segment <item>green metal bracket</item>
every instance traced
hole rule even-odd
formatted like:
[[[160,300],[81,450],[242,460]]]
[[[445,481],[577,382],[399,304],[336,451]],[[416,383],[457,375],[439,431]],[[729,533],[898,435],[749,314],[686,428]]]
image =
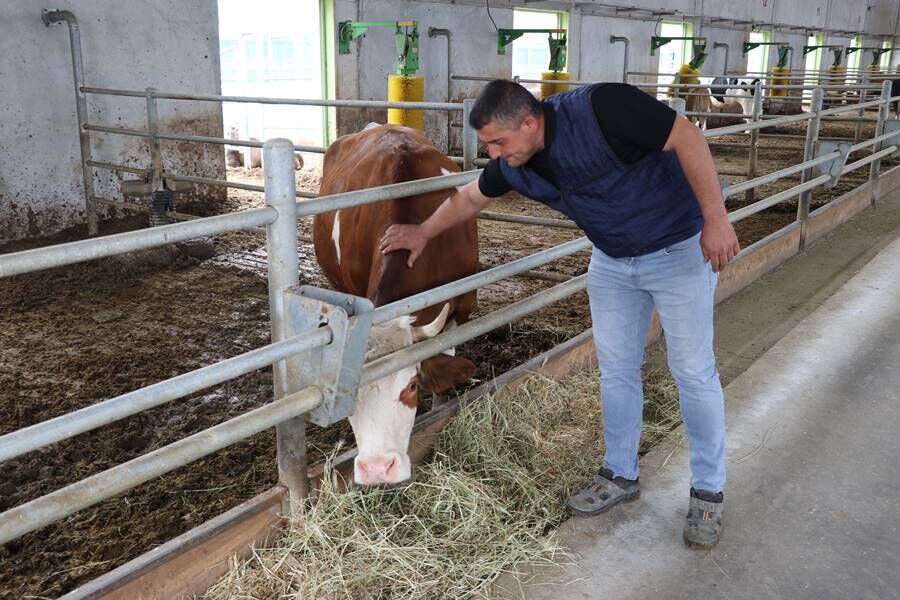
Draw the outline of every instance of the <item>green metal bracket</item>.
[[[548,69],[556,72],[561,71],[565,68],[566,62],[567,30],[563,29],[506,29],[502,28],[498,30],[497,53],[501,55],[506,55],[506,47],[515,40],[528,33],[547,33],[550,52],[550,60]]]
[[[874,47],[853,47],[851,46],[846,49],[848,57],[853,53],[857,51],[872,51],[873,55],[872,61],[869,65],[877,65],[879,61],[881,55],[887,52],[890,52],[894,49],[890,48]]]
[[[833,58],[832,67],[839,67],[843,57],[844,47],[833,45],[805,45],[802,50],[802,55],[805,56],[811,52],[821,48],[829,48],[833,53]],[[850,53],[848,50],[848,56]]]
[[[783,46],[778,49],[779,55],[779,59],[776,68],[783,68],[787,67],[788,63],[788,56],[793,50],[791,46]]]
[[[758,47],[763,46],[787,46],[786,42],[744,42],[742,48],[742,56],[746,56],[748,52]]]
[[[338,38],[339,54],[350,54],[350,42],[355,39],[365,34],[370,27],[395,27],[395,44],[397,52],[397,58],[396,73],[402,75],[414,75],[419,67],[419,37],[416,21],[390,21],[362,22],[344,21],[339,23],[338,30]]]
[[[662,46],[667,44],[672,41],[677,40],[698,40],[698,42],[694,43],[694,52],[695,58],[698,53],[698,47],[701,51],[705,50],[706,44],[706,37],[677,37],[651,36],[651,50],[650,55],[653,56],[656,54],[656,50]]]

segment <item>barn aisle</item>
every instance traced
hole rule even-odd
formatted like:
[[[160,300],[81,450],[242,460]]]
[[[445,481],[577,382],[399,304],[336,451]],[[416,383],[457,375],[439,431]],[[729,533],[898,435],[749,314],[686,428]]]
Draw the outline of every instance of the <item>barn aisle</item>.
[[[900,598],[900,439],[900,242],[898,238],[726,387],[729,446],[724,536],[712,552],[690,551],[681,544],[681,523],[687,505],[688,471],[686,439],[680,434],[642,459],[642,499],[595,518],[568,520],[559,531],[563,542],[582,558],[564,572],[544,571],[528,587],[506,578],[499,584],[529,599],[727,598],[732,599],[790,598]]]

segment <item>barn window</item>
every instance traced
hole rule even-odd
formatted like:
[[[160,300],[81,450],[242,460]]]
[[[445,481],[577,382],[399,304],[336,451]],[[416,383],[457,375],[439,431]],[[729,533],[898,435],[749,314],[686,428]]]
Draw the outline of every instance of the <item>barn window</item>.
[[[674,40],[660,47],[657,51],[659,57],[658,68],[658,83],[671,83],[674,75],[682,64],[689,63],[692,57],[693,47],[689,40]],[[665,21],[660,24],[658,35],[664,37],[691,37],[692,28],[690,23]],[[665,91],[660,96],[665,96]]]
[[[822,48],[818,48],[805,56],[804,70],[806,74],[811,74],[816,73],[821,69],[822,53]],[[822,35],[811,35],[807,38],[806,45],[811,46],[821,45],[824,43]],[[804,90],[803,93],[804,100],[808,100],[811,98],[812,90]]]
[[[758,73],[762,74],[767,73],[769,52],[772,46],[758,46],[747,53],[747,73]],[[752,42],[769,43],[771,40],[771,32],[754,32],[750,32],[749,41]]]
[[[880,68],[884,71],[889,71],[891,66],[891,60],[892,52],[889,51],[882,54],[880,58]],[[882,49],[890,50],[892,47],[892,43],[889,41],[884,41],[882,45]]]
[[[858,72],[861,62],[861,58],[862,51],[856,51],[849,55],[847,61],[848,82],[859,82],[859,72]],[[862,46],[862,38],[858,36],[851,39],[849,46],[851,47],[858,48]]]
[[[219,26],[222,93],[226,95],[318,99],[324,97],[324,75],[320,10],[320,0],[269,0],[263,3],[249,3],[243,0],[219,0]],[[323,145],[327,110],[320,107],[239,103],[225,103],[222,108],[225,130],[236,127],[241,138],[255,137],[261,140],[277,137],[286,137],[301,145]]]
[[[524,34],[512,43],[512,75],[525,79],[541,79],[542,73],[548,70],[550,58],[550,52],[547,34],[541,33]],[[519,29],[554,29],[561,28],[561,17],[559,12],[524,10],[513,10],[513,27]],[[523,84],[534,91],[539,88],[539,84]]]

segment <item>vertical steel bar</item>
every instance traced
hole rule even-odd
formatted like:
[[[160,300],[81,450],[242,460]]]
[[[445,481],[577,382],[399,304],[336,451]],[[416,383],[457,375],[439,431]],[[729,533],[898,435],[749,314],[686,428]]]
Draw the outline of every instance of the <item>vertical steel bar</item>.
[[[74,14],[68,11],[44,11],[42,19],[47,26],[53,23],[65,20],[68,26],[72,58],[73,74],[76,103],[76,112],[79,135],[85,207],[89,235],[96,235],[98,231],[98,226],[93,179],[93,170],[88,163],[92,158],[90,136],[89,132],[82,127],[88,120],[88,113],[85,94],[80,90],[84,85],[84,71],[79,26]]]
[[[152,190],[156,190],[160,189],[162,168],[160,144],[158,136],[158,112],[157,101],[154,94],[156,90],[152,87],[147,87],[146,91],[147,121],[148,131],[150,134],[149,142],[151,163]]]
[[[879,106],[878,117],[875,128],[874,137],[882,135],[885,122],[887,118],[889,109],[889,101],[891,94],[892,81],[886,80],[882,83],[881,97],[883,104]],[[871,205],[875,204],[879,196],[879,179],[880,163],[881,159],[877,159],[870,164],[869,181],[871,193]],[[884,141],[876,143],[873,149],[873,153],[877,152],[884,147]]]
[[[477,156],[478,142],[476,130],[470,124],[469,120],[471,112],[475,102],[475,99],[463,99],[463,135],[463,170],[470,170],[474,169],[474,161]]]
[[[751,130],[750,137],[747,177],[748,180],[755,178],[757,173],[758,149],[760,130],[757,128]],[[752,116],[751,122],[756,122],[760,120],[762,112],[762,98],[761,82],[757,81],[754,85],[753,99],[753,103],[751,112]],[[745,202],[752,203],[755,199],[755,188],[745,191]]]
[[[278,138],[266,141],[263,147],[264,183],[266,204],[278,211],[278,218],[267,227],[268,284],[272,342],[279,342],[285,339],[284,290],[299,283],[297,243],[297,226],[293,145],[289,139]],[[305,430],[305,417],[299,415],[276,426],[277,458],[279,481],[289,490],[291,502],[300,502],[308,496],[308,490]],[[287,362],[283,360],[274,365],[274,379],[275,396],[278,400],[290,393],[287,375]]]
[[[807,131],[804,149],[804,162],[811,160],[815,155],[821,120],[821,112],[823,107],[824,91],[821,86],[815,89],[812,94],[810,110],[815,116],[807,122]],[[811,190],[807,190],[799,194],[797,220],[801,222],[799,244],[799,250],[804,252],[807,232],[809,210],[810,206]],[[801,184],[810,180],[812,176],[812,168],[806,168],[801,175]]]
[[[854,138],[854,145],[860,141],[862,133],[862,122],[857,122],[855,127]],[[860,97],[859,102],[866,102],[867,91],[865,88],[860,91]],[[862,74],[862,83],[867,86],[869,82],[869,75],[867,72]],[[864,117],[865,109],[859,109],[857,114],[860,119]]]

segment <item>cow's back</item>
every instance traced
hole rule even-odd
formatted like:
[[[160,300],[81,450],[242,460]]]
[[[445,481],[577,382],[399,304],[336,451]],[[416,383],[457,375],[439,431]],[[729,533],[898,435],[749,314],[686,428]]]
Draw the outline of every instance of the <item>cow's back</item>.
[[[412,269],[406,266],[408,251],[401,251],[382,256],[377,248],[382,235],[391,224],[422,223],[455,191],[451,189],[323,213],[315,217],[313,231],[316,256],[329,281],[338,290],[370,298],[378,306],[477,272],[478,268],[477,227],[473,219],[449,229],[430,241]],[[459,170],[457,166],[433,146],[420,131],[400,126],[384,125],[339,138],[329,148],[324,158],[320,195],[328,195],[432,177]],[[454,312],[459,323],[465,321],[474,304],[474,291],[456,299]],[[430,308],[420,314],[420,321],[433,318],[437,311]],[[339,214],[339,226],[335,228],[335,217]]]

